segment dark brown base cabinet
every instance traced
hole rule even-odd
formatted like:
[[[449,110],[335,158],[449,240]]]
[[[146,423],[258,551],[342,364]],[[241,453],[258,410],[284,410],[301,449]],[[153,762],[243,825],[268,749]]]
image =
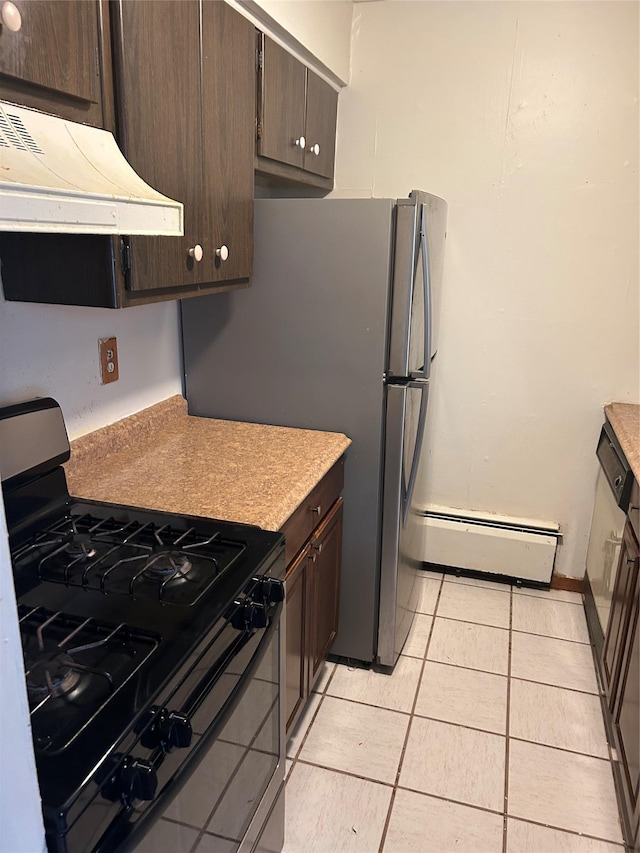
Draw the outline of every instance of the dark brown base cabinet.
[[[308,699],[335,638],[338,626],[343,504],[340,494],[343,486],[343,460],[339,460],[282,528],[286,538],[285,548],[288,562],[286,577],[286,705],[287,734],[292,731]]]
[[[627,834],[634,844],[634,851],[640,850],[640,628],[640,567],[639,546],[630,521],[626,521],[609,623],[603,650],[603,671],[612,738],[617,755],[617,786],[627,823]]]
[[[606,702],[605,716],[611,742],[616,751],[615,778],[628,843],[636,853],[640,850],[640,600],[640,567],[639,548],[632,521],[628,518],[624,531],[610,615],[602,651],[600,671],[604,685]]]

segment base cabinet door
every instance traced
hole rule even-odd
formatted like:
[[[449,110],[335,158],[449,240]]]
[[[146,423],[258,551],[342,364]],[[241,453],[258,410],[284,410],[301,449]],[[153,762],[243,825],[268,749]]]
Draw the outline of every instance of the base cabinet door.
[[[285,582],[286,586],[286,687],[285,698],[287,731],[291,726],[306,698],[306,674],[307,668],[305,648],[305,634],[306,630],[305,607],[307,580],[306,566],[307,562],[307,553],[305,549],[293,562],[288,570]]]
[[[634,540],[625,542],[622,556],[630,570],[633,580],[627,601],[629,606],[626,615],[624,637],[620,650],[620,664],[610,701],[614,738],[619,764],[622,796],[625,802],[625,810],[631,823],[631,833],[638,845],[638,827],[640,819],[640,624],[640,578],[638,544]]]
[[[295,726],[319,677],[322,665],[331,649],[337,633],[342,541],[343,500],[340,495],[344,484],[344,456],[333,466],[280,529],[285,536],[285,553],[288,564],[285,580],[286,590],[286,730],[288,736]]]
[[[317,530],[310,544],[309,565],[309,634],[309,676],[311,687],[314,684],[320,668],[333,644],[337,633],[339,609],[340,560],[342,540],[343,498],[339,498]]]
[[[628,522],[623,533],[621,549],[616,572],[615,583],[608,626],[602,653],[602,667],[604,675],[606,692],[611,707],[613,704],[621,667],[627,628],[629,603],[632,599],[632,595],[637,569],[637,548],[631,526]]]

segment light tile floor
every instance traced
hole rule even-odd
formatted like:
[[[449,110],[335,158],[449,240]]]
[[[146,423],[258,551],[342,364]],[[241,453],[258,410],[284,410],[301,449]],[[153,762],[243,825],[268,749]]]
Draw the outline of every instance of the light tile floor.
[[[624,849],[592,655],[580,596],[572,593],[527,590],[489,582],[423,572],[421,578],[420,612],[392,676],[341,664],[327,664],[313,696],[288,745],[286,853],[392,853],[623,853]]]

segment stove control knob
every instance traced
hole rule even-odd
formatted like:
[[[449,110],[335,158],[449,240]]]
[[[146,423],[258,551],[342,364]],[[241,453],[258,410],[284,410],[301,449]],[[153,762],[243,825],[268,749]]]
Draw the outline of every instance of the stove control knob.
[[[231,620],[232,626],[237,629],[249,632],[266,627],[268,622],[265,605],[248,598],[247,597],[233,614]]]
[[[250,613],[250,625],[252,629],[262,629],[266,627],[268,623],[267,612],[264,604],[256,602],[252,602]]]
[[[155,768],[151,762],[128,756],[123,762],[120,772],[119,784],[121,796],[124,802],[131,803],[134,799],[145,800],[152,800],[155,796],[158,781]]]
[[[259,577],[254,579],[257,585],[255,594],[262,600],[264,604],[270,605],[279,603],[283,601],[285,596],[284,591],[284,585],[282,581],[276,578],[264,577]]]
[[[166,742],[169,749],[174,747],[179,748],[185,748],[190,746],[192,738],[192,727],[189,719],[186,715],[176,711],[167,711],[163,717],[160,725],[161,731],[166,734]]]
[[[160,747],[166,754],[174,748],[185,748],[190,745],[192,737],[192,728],[188,717],[182,713],[163,708],[154,710],[152,720],[143,733],[140,741],[143,746],[149,749]]]

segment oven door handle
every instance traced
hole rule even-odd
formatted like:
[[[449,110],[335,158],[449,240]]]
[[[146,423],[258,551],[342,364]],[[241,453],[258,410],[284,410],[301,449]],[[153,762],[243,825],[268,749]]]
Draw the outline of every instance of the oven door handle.
[[[232,712],[241,699],[260,665],[273,636],[278,627],[284,604],[280,601],[270,612],[268,625],[247,667],[241,675],[237,684],[225,701],[215,719],[201,740],[217,733],[224,725]],[[190,718],[195,714],[217,682],[227,669],[229,663],[244,646],[249,642],[253,635],[244,631],[218,658],[203,677],[181,707],[181,711]]]

